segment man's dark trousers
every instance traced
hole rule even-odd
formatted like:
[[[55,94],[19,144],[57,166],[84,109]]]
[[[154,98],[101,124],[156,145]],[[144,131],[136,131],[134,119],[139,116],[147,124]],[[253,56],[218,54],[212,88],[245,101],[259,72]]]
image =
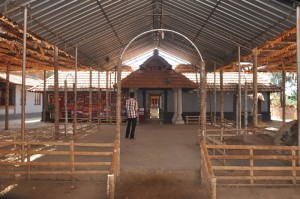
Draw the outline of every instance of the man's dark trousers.
[[[126,138],[127,138],[129,137],[129,133],[130,135],[130,139],[133,139],[134,137],[135,130],[137,119],[138,118],[127,118],[127,123],[126,134]],[[130,128],[131,126],[131,130]]]

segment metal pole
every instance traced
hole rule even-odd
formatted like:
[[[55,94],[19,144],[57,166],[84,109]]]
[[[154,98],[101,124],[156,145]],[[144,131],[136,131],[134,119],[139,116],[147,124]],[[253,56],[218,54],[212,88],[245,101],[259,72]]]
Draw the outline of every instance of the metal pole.
[[[221,120],[221,125],[223,128],[224,122],[224,94],[223,79],[223,69],[221,69],[220,72],[220,106],[221,116],[220,114]]]
[[[253,126],[254,128],[257,127],[257,105],[258,107],[257,102],[257,48],[254,48],[253,51],[254,56],[253,71]]]
[[[108,70],[106,70],[106,107],[105,105],[106,109],[106,123],[110,122],[109,121],[109,114],[108,116],[109,112],[108,114],[109,107],[109,103],[108,94],[109,96],[108,89],[108,76],[109,78]]]
[[[47,97],[46,92],[47,94],[46,87],[47,82],[46,80],[47,76],[47,72],[48,71],[44,70],[44,82],[43,97],[43,121],[46,122],[46,118],[47,102]]]
[[[73,128],[73,139],[76,140],[77,132],[77,66],[78,52],[78,48],[76,45],[75,50],[75,75],[74,92],[74,111]]]
[[[21,118],[21,141],[24,141],[25,139],[25,111],[26,93],[25,89],[26,79],[26,57],[27,33],[27,8],[25,5],[24,10],[24,16],[23,35],[23,47],[22,66],[22,90],[21,97],[22,95]],[[24,154],[22,154],[21,157],[21,161],[24,162]],[[24,153],[24,146],[22,143],[22,150]]]
[[[9,80],[10,74],[9,75],[10,71],[9,69],[10,65],[10,60],[7,64],[6,71],[6,82],[5,99],[5,130],[8,130],[9,126],[9,103],[10,89],[9,91],[10,83],[10,78]]]
[[[297,44],[296,42],[297,50],[297,103],[297,110],[298,128],[298,146],[300,146],[300,134],[299,136],[300,128],[300,94],[300,6],[297,6]],[[298,149],[298,156],[300,156],[300,152]],[[300,160],[298,160],[298,164],[300,164]]]
[[[68,89],[67,84],[67,80],[64,80],[64,86],[65,92],[64,99],[65,115],[65,137],[67,136],[68,126],[68,113],[67,100],[68,102],[67,97],[68,97],[67,94]]]
[[[200,126],[201,134],[203,137],[206,133],[205,134],[206,126],[206,94],[207,96],[206,87],[206,78],[205,63],[206,62],[202,61],[200,67]]]
[[[213,122],[215,126],[216,124],[216,63],[214,63],[214,111]]]
[[[91,124],[92,120],[92,68],[90,68],[90,79],[89,94],[89,121]]]
[[[121,123],[121,72],[122,74],[121,68],[122,64],[122,60],[120,59],[118,64],[117,67],[117,92],[116,115],[116,127],[117,133],[116,140],[119,144],[118,151],[118,159],[117,178],[119,178],[120,172],[120,141]]]
[[[58,72],[58,48],[56,45],[54,48],[54,112],[55,118],[54,116],[55,122],[54,121],[55,127],[55,133],[54,138],[55,140],[59,139],[59,92]]]
[[[101,88],[100,79],[101,75],[100,73],[100,69],[99,67],[98,74],[98,130],[100,133],[101,118]]]
[[[248,122],[248,97],[247,99],[248,95],[248,89],[247,82],[245,79],[245,91],[244,95],[245,94],[244,98],[245,104],[244,121],[245,130],[246,128],[247,130]]]
[[[112,102],[111,95],[111,83],[112,83],[111,79],[112,81],[111,76],[113,74],[109,73],[109,100],[110,114],[110,122],[109,122],[111,125],[112,121],[112,113],[111,106]]]
[[[242,110],[241,105],[241,63],[240,65],[241,59],[240,51],[240,47],[238,44],[238,128],[241,129],[241,108]]]
[[[284,125],[286,120],[285,114],[286,110],[285,112],[286,108],[286,87],[285,89],[286,83],[286,73],[283,63],[282,65],[282,103],[281,101],[282,105],[281,103],[282,109],[282,125]]]

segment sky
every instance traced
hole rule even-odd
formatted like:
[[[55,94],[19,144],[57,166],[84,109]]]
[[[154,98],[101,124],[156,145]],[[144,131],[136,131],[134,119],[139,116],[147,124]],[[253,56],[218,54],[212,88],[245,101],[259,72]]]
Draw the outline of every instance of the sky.
[[[135,70],[139,69],[139,66],[143,63],[150,57],[153,55],[153,50],[151,50],[134,58],[127,61],[122,64],[126,65],[131,66],[133,70]],[[171,63],[173,70],[177,65],[182,64],[189,64],[191,63],[187,61],[179,58],[175,56],[160,50],[159,51],[159,56],[163,57],[170,65]]]

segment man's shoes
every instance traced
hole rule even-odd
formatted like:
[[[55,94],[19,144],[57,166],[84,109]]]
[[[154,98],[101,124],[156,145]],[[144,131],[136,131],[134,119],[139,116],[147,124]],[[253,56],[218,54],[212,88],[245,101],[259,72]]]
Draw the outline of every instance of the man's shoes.
[[[128,136],[124,137],[127,139],[128,139]]]

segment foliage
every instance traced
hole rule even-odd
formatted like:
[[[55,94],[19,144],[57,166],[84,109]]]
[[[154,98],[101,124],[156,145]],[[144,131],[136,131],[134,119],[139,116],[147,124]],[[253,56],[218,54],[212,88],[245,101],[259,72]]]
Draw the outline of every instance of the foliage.
[[[296,106],[297,104],[297,75],[294,73],[286,73],[286,105],[289,106]],[[282,73],[277,72],[275,73],[271,73],[270,78],[271,82],[274,84],[275,84],[280,87],[282,86]],[[271,101],[272,105],[278,105],[278,107],[281,103],[282,93],[272,93],[270,97],[271,97]]]

